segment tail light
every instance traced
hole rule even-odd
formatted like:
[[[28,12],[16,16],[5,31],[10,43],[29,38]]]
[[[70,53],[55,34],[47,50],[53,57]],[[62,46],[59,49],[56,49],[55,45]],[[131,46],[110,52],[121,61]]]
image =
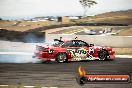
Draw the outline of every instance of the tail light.
[[[40,46],[36,45],[36,50],[40,51],[47,52],[51,54],[53,54],[54,50],[52,49],[47,48]]]
[[[47,48],[40,46],[36,45],[36,50],[46,52],[48,52],[49,48]]]
[[[49,48],[44,48],[44,46],[42,51],[45,52],[49,52]]]
[[[36,45],[36,50],[41,51],[42,51],[43,47],[41,46]]]

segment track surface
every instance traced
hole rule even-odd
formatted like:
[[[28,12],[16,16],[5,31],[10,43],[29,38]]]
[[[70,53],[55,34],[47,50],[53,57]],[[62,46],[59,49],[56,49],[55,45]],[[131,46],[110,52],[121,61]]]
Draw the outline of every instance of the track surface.
[[[132,88],[132,83],[128,84],[86,84],[83,86],[78,85],[75,80],[77,69],[80,65],[88,72],[86,73],[95,74],[111,73],[114,74],[128,74],[132,75],[132,58],[117,58],[116,60],[112,61],[94,61],[80,62],[62,63],[64,64],[58,63],[52,63],[34,64],[28,63],[30,64],[7,64],[1,63],[0,66],[0,84],[17,84],[21,83],[24,85],[33,85],[50,86],[54,86],[60,88],[116,88],[114,87],[123,88]]]

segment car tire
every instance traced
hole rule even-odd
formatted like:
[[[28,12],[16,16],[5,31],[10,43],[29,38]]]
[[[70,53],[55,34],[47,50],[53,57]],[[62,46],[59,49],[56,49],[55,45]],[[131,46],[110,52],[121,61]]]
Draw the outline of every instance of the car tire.
[[[56,57],[56,61],[59,63],[63,63],[67,62],[67,57],[66,53],[58,53]]]
[[[98,53],[99,60],[107,60],[108,52],[105,50],[100,50]]]

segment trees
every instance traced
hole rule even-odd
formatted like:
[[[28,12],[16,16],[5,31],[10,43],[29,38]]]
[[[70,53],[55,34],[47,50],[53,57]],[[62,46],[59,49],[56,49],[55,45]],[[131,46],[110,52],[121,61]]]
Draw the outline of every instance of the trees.
[[[90,7],[96,4],[97,4],[97,2],[92,0],[79,0],[80,4],[83,6],[84,10],[83,16],[85,17],[87,12]]]

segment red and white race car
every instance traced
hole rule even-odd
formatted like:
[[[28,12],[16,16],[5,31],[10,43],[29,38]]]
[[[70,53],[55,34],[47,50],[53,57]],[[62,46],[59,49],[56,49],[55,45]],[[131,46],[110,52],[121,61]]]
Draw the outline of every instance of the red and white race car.
[[[54,44],[53,44],[50,46],[40,46],[36,45],[36,51],[34,53],[34,57],[40,59],[44,60],[45,61],[56,61],[60,63],[67,62],[75,61],[88,60],[104,60],[113,59],[111,60],[115,59],[115,54],[114,56],[115,52],[111,49],[113,48],[108,47],[94,46],[93,44],[89,44],[81,40],[75,39],[74,40],[62,41],[62,39],[54,39]]]

